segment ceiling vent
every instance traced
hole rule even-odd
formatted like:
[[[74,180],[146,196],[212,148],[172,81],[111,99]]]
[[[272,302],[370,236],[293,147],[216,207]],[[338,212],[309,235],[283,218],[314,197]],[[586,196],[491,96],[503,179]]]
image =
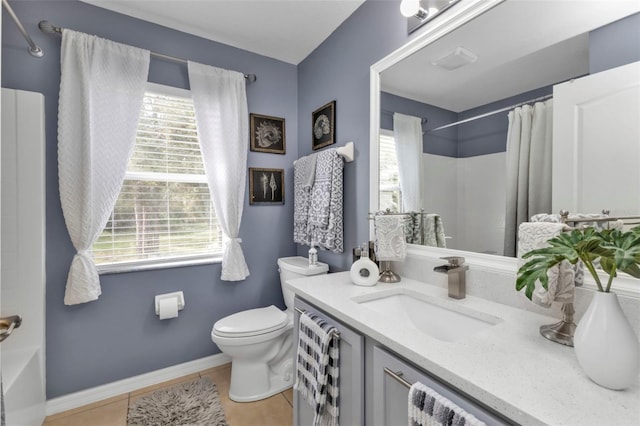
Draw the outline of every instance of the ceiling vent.
[[[477,61],[478,56],[472,52],[462,47],[457,47],[456,49],[442,57],[431,62],[434,65],[443,68],[447,70],[454,70]]]

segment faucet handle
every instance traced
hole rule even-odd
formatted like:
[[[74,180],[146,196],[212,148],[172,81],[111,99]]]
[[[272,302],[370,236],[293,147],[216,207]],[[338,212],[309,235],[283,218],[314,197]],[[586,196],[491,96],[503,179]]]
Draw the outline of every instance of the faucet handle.
[[[465,263],[465,259],[464,257],[454,256],[444,256],[446,257],[442,257],[439,259],[447,260],[450,266],[453,267],[458,267]]]

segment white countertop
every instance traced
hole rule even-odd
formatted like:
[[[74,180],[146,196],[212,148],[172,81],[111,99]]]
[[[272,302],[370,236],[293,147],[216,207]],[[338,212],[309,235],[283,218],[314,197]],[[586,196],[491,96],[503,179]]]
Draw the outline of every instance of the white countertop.
[[[539,326],[558,322],[552,318],[471,296],[458,300],[448,298],[445,289],[405,278],[399,283],[389,284],[379,283],[372,287],[362,287],[351,284],[348,271],[291,280],[284,284],[301,297],[337,319],[377,341],[386,347],[516,422],[523,424],[622,426],[640,426],[640,378],[631,388],[624,391],[612,391],[595,384],[583,373],[575,357],[573,348],[549,341],[539,334]],[[354,301],[379,292],[390,292],[398,287],[417,292],[464,309],[469,309],[500,318],[502,322],[455,342],[445,342],[429,336],[410,326],[403,326],[389,317],[369,309]]]

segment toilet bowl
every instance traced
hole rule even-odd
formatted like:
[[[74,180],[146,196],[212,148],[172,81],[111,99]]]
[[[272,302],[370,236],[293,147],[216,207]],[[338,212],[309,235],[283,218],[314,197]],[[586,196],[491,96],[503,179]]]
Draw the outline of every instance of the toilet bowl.
[[[287,309],[283,311],[273,305],[239,312],[220,319],[214,325],[211,335],[213,341],[221,351],[231,357],[232,362],[229,398],[238,402],[248,402],[263,399],[283,391],[293,385],[294,375],[293,312],[294,293],[282,287],[283,295]],[[301,257],[278,258],[281,285],[288,279],[324,274],[328,272],[328,265],[319,262],[317,266],[309,266],[307,258]]]

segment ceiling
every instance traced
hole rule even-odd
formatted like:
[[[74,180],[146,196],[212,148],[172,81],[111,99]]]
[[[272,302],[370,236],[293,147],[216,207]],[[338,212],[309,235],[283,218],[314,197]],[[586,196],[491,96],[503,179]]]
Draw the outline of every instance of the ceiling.
[[[583,75],[589,72],[588,32],[626,16],[640,11],[640,2],[636,0],[583,0],[579,1],[519,0],[508,0],[381,73],[381,86],[384,91],[456,112],[464,111],[518,94]],[[476,54],[478,58],[476,62],[451,71],[436,67],[431,62],[458,48],[462,47]]]
[[[304,59],[362,4],[365,0],[111,0],[81,0],[90,4],[198,36],[296,65]]]

